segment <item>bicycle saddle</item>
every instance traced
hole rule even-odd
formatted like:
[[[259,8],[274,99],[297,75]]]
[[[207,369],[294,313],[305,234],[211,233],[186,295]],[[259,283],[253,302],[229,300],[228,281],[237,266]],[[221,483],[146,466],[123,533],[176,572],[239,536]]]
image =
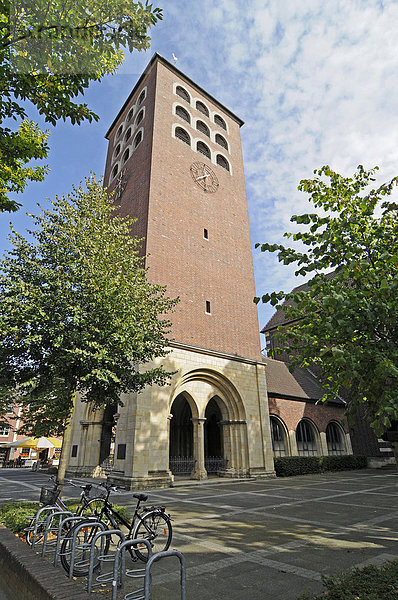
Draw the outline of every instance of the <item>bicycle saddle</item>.
[[[145,501],[144,502],[148,499],[148,496],[144,494],[133,494],[133,497],[141,501]]]

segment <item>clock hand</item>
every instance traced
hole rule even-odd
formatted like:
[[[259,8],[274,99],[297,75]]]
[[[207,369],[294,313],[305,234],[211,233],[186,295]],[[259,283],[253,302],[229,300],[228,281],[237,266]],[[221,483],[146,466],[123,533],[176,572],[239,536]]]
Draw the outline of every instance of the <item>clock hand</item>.
[[[211,175],[208,173],[206,174],[205,175],[196,177],[196,180],[203,179],[208,177]]]

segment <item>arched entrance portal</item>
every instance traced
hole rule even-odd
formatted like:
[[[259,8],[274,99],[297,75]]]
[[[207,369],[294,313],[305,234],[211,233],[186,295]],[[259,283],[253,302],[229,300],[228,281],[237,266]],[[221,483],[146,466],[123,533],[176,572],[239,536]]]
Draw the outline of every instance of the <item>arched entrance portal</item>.
[[[193,446],[193,433],[192,412],[188,402],[183,394],[179,394],[174,401],[171,408],[169,459],[169,467],[171,472],[175,475],[190,475],[194,469]]]
[[[100,450],[99,463],[106,473],[110,472],[113,464],[113,456],[112,452],[114,443],[116,424],[113,416],[117,413],[118,405],[116,404],[106,406],[103,415],[102,422],[100,446]]]
[[[222,429],[222,414],[216,397],[213,397],[207,405],[205,412],[204,435],[205,468],[208,474],[215,474],[226,469],[226,461],[224,458],[224,449]]]

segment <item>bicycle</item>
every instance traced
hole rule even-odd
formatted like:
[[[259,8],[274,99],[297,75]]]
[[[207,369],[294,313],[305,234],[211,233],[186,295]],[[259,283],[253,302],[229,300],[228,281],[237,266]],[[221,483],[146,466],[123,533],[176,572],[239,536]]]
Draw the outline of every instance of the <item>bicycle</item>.
[[[60,482],[54,477],[50,477],[49,481],[53,482],[54,486],[50,489],[42,485],[39,503],[41,508],[45,506],[54,507],[54,512],[61,511],[67,511],[68,507],[64,503],[59,497],[60,491]],[[80,495],[79,504],[77,509],[74,514],[78,516],[85,514],[85,511],[90,502],[89,494],[92,488],[92,484],[87,484],[83,485],[77,484],[71,480],[65,480],[74,487],[79,487],[83,490]],[[33,517],[29,517],[30,521],[25,531],[26,533],[25,538],[28,545],[33,545],[34,527],[38,510]],[[35,543],[40,543],[44,537],[45,524],[48,514],[47,512],[37,524],[36,530]]]
[[[85,514],[95,516],[97,520],[108,528],[121,530],[122,526],[128,529],[125,539],[146,539],[151,543],[152,553],[168,550],[172,537],[172,529],[170,516],[165,511],[165,507],[160,506],[144,507],[140,508],[141,502],[146,502],[148,496],[144,494],[132,494],[138,500],[130,523],[119,513],[114,509],[112,504],[109,500],[110,493],[119,489],[106,483],[101,485],[107,490],[104,498],[96,498],[90,501]],[[79,529],[76,539],[75,562],[72,576],[84,576],[88,574],[87,549],[92,539],[100,529],[92,525],[88,528]],[[63,540],[61,548],[61,563],[68,574],[70,570],[70,561],[73,538],[81,521],[69,530]],[[148,559],[146,546],[142,543],[141,547],[131,548],[129,552],[133,561],[139,559],[146,563]],[[111,535],[105,537],[103,549],[103,553],[107,554],[111,541]],[[95,561],[95,569],[99,564],[98,551]]]

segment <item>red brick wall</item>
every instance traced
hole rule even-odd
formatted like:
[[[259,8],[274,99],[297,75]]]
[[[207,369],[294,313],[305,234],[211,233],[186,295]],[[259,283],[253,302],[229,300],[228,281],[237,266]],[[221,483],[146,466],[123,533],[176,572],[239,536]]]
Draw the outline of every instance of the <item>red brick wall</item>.
[[[172,337],[180,342],[261,360],[257,310],[252,301],[255,293],[239,124],[199,90],[182,79],[162,62],[156,61],[111,132],[105,179],[109,177],[114,135],[129,109],[144,86],[148,86],[145,120],[140,124],[145,127],[144,140],[125,165],[131,173],[121,201],[121,212],[140,218],[133,232],[146,238],[146,252],[150,254],[147,261],[150,281],[167,285],[168,296],[181,298],[172,319],[173,323]],[[173,122],[179,124],[194,138],[201,138],[213,150],[227,156],[231,166],[230,173],[181,141],[172,137]],[[192,116],[200,118],[212,131],[221,133],[228,141],[229,153],[173,113],[173,106],[176,102],[188,109]],[[190,171],[190,164],[197,161],[207,163],[216,174],[220,185],[214,194],[207,194],[194,183]],[[193,101],[190,106],[174,93],[173,85],[178,81],[194,98],[203,100],[210,110],[218,113],[227,122],[228,132],[224,131],[196,109]],[[206,314],[206,300],[211,303],[211,314]],[[206,227],[209,239],[205,240],[202,233]]]
[[[339,421],[346,433],[348,430],[344,415],[344,408],[340,408],[336,406],[328,405],[317,405],[310,403],[284,399],[280,399],[269,397],[269,409],[270,415],[278,416],[285,424],[289,431],[296,430],[298,424],[301,419],[306,418],[310,419],[316,426],[320,432],[325,432],[328,424],[331,420]]]

